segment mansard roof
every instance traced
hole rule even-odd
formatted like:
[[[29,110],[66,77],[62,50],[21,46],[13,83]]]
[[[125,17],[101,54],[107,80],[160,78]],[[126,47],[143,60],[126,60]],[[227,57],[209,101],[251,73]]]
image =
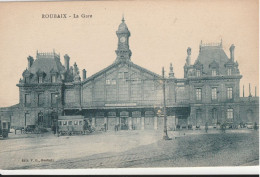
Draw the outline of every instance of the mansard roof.
[[[30,72],[34,74],[38,72],[39,70],[47,74],[48,74],[54,71],[60,73],[65,70],[65,67],[61,64],[60,59],[58,55],[54,53],[55,54],[46,54],[46,55],[39,53],[37,53],[37,55],[36,60],[35,60],[30,68]]]
[[[219,74],[221,75],[225,75],[225,64],[231,60],[227,57],[227,56],[222,47],[222,43],[218,43],[220,44],[201,44],[200,49],[199,55],[196,61],[195,60],[195,64],[199,62],[200,63],[203,65],[203,72],[206,73],[211,73],[211,68],[209,67],[213,64],[218,64],[219,68]]]
[[[125,64],[132,67],[137,69],[143,72],[153,76],[157,78],[161,78],[163,77],[159,75],[140,66],[133,63],[134,62],[124,60],[120,60],[116,62],[115,62],[107,67],[96,73],[89,77],[85,80],[82,82],[85,83],[91,80],[92,80],[108,71],[113,68],[116,67],[121,64]]]

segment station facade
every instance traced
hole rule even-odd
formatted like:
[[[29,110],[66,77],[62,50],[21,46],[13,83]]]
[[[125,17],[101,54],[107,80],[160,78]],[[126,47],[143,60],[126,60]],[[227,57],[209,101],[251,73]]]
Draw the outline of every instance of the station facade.
[[[80,75],[79,69],[76,63],[70,67],[70,57],[66,54],[64,57],[64,66],[60,60],[60,55],[54,52],[48,53],[41,53],[37,52],[36,59],[30,56],[27,58],[28,62],[28,68],[22,73],[22,77],[17,85],[19,88],[19,104],[6,108],[1,108],[1,116],[10,117],[12,126],[40,125],[44,127],[51,127],[55,122],[58,115],[83,115],[88,122],[97,129],[103,128],[105,123],[108,130],[113,130],[115,125],[120,125],[120,129],[139,129],[144,130],[148,129],[163,130],[163,89],[162,85],[164,77],[135,64],[131,60],[132,53],[129,47],[129,42],[130,32],[123,18],[116,32],[118,40],[118,44],[116,52],[117,58],[112,64],[91,76],[87,78],[86,69],[82,69],[82,78]],[[227,56],[222,47],[222,42],[214,44],[203,44],[201,41],[199,54],[194,64],[191,64],[191,48],[187,48],[187,56],[184,68],[184,78],[175,78],[172,64],[170,64],[168,75],[165,77],[167,118],[167,123],[168,129],[175,129],[177,124],[184,128],[188,125],[199,126],[203,126],[206,122],[210,125],[216,125],[217,123],[230,122],[237,124],[241,122],[257,122],[259,125],[259,98],[250,93],[250,97],[240,97],[240,80],[242,77],[239,70],[237,61],[234,58],[234,52],[235,46],[232,44],[230,48],[230,57]]]

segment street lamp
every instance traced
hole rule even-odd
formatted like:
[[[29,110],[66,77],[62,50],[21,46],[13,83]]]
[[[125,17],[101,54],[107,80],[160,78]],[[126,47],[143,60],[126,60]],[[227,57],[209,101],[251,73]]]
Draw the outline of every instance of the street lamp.
[[[164,67],[162,68],[163,84],[163,105],[164,121],[164,130],[163,139],[166,140],[170,140],[169,136],[168,138],[167,129],[167,119],[166,106],[165,91],[165,82],[164,71]]]

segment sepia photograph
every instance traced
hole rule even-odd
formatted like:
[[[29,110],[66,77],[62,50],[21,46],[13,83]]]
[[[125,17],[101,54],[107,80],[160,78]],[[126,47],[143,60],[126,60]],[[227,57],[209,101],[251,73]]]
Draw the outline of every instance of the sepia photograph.
[[[144,173],[150,170],[165,169],[171,174],[183,168],[187,169],[216,168],[215,173],[221,173],[223,167],[235,167],[239,170],[245,169],[244,173],[256,173],[259,166],[259,0],[253,0],[192,0],[166,0],[160,1],[82,1],[26,2],[0,2],[0,173],[19,170],[43,170],[112,169],[116,170],[127,169],[127,175],[144,168]]]

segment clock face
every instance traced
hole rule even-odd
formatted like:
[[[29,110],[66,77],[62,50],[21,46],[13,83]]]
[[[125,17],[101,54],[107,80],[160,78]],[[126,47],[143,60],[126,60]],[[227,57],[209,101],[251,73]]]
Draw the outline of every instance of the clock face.
[[[122,43],[126,41],[126,38],[125,37],[121,37],[120,40],[121,44]]]

